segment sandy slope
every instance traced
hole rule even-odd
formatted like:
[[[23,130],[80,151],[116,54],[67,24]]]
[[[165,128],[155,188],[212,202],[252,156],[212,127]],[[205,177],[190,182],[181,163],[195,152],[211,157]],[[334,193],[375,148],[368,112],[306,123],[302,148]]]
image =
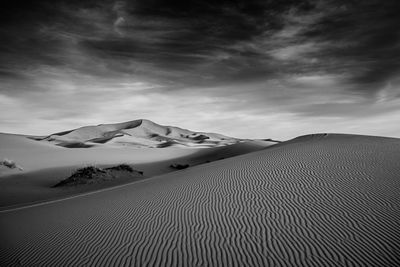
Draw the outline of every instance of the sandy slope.
[[[178,158],[195,153],[197,149],[183,149],[175,147],[163,148],[164,149],[141,148],[139,149],[130,147],[124,148],[118,148],[106,146],[87,148],[76,148],[72,149],[56,146],[47,142],[40,142],[32,140],[24,136],[5,134],[0,134],[0,158],[6,158],[14,160],[18,164],[22,166],[25,172],[36,171],[49,168],[54,168],[72,166],[79,166],[91,164],[117,164],[125,162],[145,163],[159,161],[172,158]],[[3,170],[5,174],[5,169],[0,169],[0,177]],[[15,170],[14,173],[20,173]]]
[[[132,164],[133,168],[144,172],[144,178],[176,171],[169,165],[176,164],[187,164],[191,166],[206,163],[260,150],[270,145],[270,142],[248,141],[222,147],[206,148],[195,148],[185,149],[173,147],[169,148],[129,148],[123,149],[119,148],[83,148],[69,149],[65,148],[55,149],[47,149],[32,147],[26,144],[21,145],[27,149],[16,150],[14,146],[8,150],[8,155],[13,155],[13,159],[25,167],[24,171],[14,170],[14,174],[0,176],[0,210],[4,207],[24,204],[51,199],[60,198],[130,182],[133,179],[117,179],[99,184],[69,188],[51,188],[58,182],[68,177],[77,169],[88,165],[105,166],[111,166],[123,163]]]
[[[106,145],[88,148],[66,148],[54,145],[50,142],[41,142],[30,139],[26,136],[0,133],[0,160],[6,158],[14,161],[23,167],[24,172],[36,171],[48,168],[54,168],[70,166],[79,166],[91,164],[117,164],[125,162],[142,164],[187,156],[207,148],[221,147],[220,146],[208,147],[204,147],[196,146],[184,148],[176,146],[165,147],[160,149],[144,147],[139,148],[131,146],[126,147]],[[243,141],[247,143],[257,144],[262,148],[276,143],[272,142]],[[10,171],[5,168],[0,168],[0,176],[12,173],[21,173],[17,170]]]
[[[172,146],[185,147],[212,147],[237,143],[241,140],[219,134],[213,133],[195,132],[177,127],[160,125],[148,120],[141,119],[127,122],[111,124],[102,124],[94,126],[87,126],[76,129],[53,134],[43,138],[36,138],[42,142],[51,143],[60,146],[71,148],[101,146],[103,145],[121,147],[121,146],[138,147],[168,147]]]
[[[204,148],[214,148],[239,144],[243,142],[257,144],[263,147],[276,144],[276,141],[245,140],[229,137],[219,134],[213,133],[195,132],[177,127],[160,125],[148,120],[136,120],[128,122],[111,124],[102,124],[95,126],[87,126],[42,137],[0,133],[0,161],[11,160],[23,168],[23,173],[47,169],[73,166],[115,164],[128,163],[143,164],[184,157],[200,151]],[[0,176],[21,173],[18,169],[10,169],[0,164]]]
[[[304,137],[261,151],[207,164],[89,195],[22,209],[0,213],[0,265],[47,266],[230,266],[400,266],[400,139],[341,135],[318,136]]]

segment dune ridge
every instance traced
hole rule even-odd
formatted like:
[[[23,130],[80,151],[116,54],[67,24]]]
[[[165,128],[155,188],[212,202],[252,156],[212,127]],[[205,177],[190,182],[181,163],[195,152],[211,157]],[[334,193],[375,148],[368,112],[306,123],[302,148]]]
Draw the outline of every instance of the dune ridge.
[[[160,148],[172,146],[191,147],[212,147],[237,143],[242,140],[237,138],[229,137],[220,134],[212,133],[196,132],[172,126],[165,126],[157,124],[149,120],[140,119],[126,122],[110,124],[102,124],[94,126],[86,126],[75,129],[52,134],[43,138],[33,137],[34,140],[45,142],[49,142],[56,145],[68,148],[87,148],[104,145],[113,146],[153,147]]]
[[[84,265],[99,266],[398,266],[400,262],[400,178],[400,139],[344,135],[328,135],[323,138],[301,138],[260,151],[199,166],[95,194],[30,208],[0,213],[0,226],[2,238],[0,245],[0,264],[6,266],[14,264],[25,266],[80,266]]]
[[[172,126],[163,126],[148,120],[135,120],[121,123],[103,124],[92,126],[87,126],[76,129],[56,133],[46,136],[37,136],[0,133],[0,160],[12,161],[20,167],[12,169],[0,164],[0,177],[17,174],[21,171],[25,174],[31,172],[40,170],[70,166],[82,167],[84,165],[96,165],[130,163],[138,164],[176,158],[192,154],[204,149],[211,149],[223,147],[231,147],[242,144],[249,144],[261,147],[267,147],[280,142],[273,140],[255,140],[234,138],[215,133],[195,132]]]

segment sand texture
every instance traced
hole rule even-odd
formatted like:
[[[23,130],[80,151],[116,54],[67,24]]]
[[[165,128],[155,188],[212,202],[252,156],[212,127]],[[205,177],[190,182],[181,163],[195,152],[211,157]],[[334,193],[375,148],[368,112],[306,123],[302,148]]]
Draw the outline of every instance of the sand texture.
[[[8,148],[2,143],[1,155],[11,155],[13,159],[24,167],[23,171],[12,169],[7,173],[8,169],[0,168],[0,210],[6,207],[24,205],[33,202],[43,201],[61,198],[131,182],[131,181],[150,177],[176,171],[171,165],[178,164],[193,166],[220,160],[264,149],[269,146],[270,142],[246,141],[231,145],[208,148],[178,148],[174,147],[166,148],[79,148],[72,149],[64,148],[53,149],[47,146],[38,148],[24,143],[27,137],[4,135],[0,135],[0,142],[8,137],[14,140]],[[55,184],[67,178],[78,169],[89,166],[106,167],[116,166],[123,163],[130,164],[135,169],[143,172],[143,177],[133,179],[129,176],[120,176],[116,179],[107,179],[103,183],[99,183],[70,188],[52,188]],[[42,143],[30,140],[37,146]]]
[[[107,190],[29,207],[0,212],[0,266],[20,265],[25,266],[400,266],[400,139],[345,135],[315,135],[302,137],[256,152],[190,168]]]
[[[221,159],[226,154],[230,155],[237,154],[238,149],[249,152],[264,148],[277,143],[276,141],[250,140],[245,140],[223,136],[219,134],[194,132],[171,126],[162,126],[147,120],[137,120],[124,123],[106,124],[95,126],[88,126],[43,137],[0,133],[0,173],[0,177],[15,174],[27,173],[51,168],[72,167],[80,167],[90,165],[112,165],[125,163],[134,164],[145,164],[185,157],[198,153],[207,154],[221,153]],[[1,163],[2,161],[13,162],[17,168],[9,168]],[[93,142],[94,139],[100,139],[106,136],[113,136],[103,142]],[[226,152],[217,152],[213,149],[221,150]],[[205,161],[215,159],[205,159]],[[227,145],[231,148],[226,149]]]
[[[240,139],[225,136],[220,134],[212,133],[195,132],[177,127],[160,125],[148,120],[141,119],[127,122],[110,124],[102,124],[94,126],[87,126],[72,130],[52,134],[43,138],[35,138],[36,140],[53,144],[59,146],[69,148],[88,148],[103,145],[121,147],[121,146],[136,147],[148,147],[159,148],[175,146],[180,147],[212,147],[237,143]]]

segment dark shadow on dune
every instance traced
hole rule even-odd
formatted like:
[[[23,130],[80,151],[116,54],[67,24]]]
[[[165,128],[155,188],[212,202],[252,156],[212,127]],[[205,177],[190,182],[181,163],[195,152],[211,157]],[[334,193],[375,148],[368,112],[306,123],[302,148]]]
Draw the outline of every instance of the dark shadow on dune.
[[[268,138],[270,139],[262,139],[262,141],[265,141],[278,143],[282,143],[282,141],[275,140]]]
[[[141,125],[142,125],[143,121],[144,120],[137,120],[139,121],[134,121],[128,126],[123,129],[132,129],[137,127]]]
[[[61,136],[66,135],[74,131],[75,130],[69,130],[65,131],[52,134],[53,135]]]
[[[47,137],[43,136],[27,136],[27,138],[35,141],[41,141],[45,139]]]
[[[167,141],[163,143],[157,145],[157,148],[164,148],[169,147],[175,144],[179,144],[178,143],[172,140],[168,140],[170,141]]]
[[[117,132],[119,131],[113,131],[115,132],[111,132],[102,137],[91,139],[86,142],[91,142],[95,143],[104,144],[111,140],[115,138],[124,136],[124,134]]]
[[[94,146],[95,145],[91,145],[81,142],[62,142],[58,144],[55,145],[67,148],[89,148]]]
[[[189,137],[193,140],[197,140],[202,141],[208,139],[209,139],[211,138],[205,135],[201,134],[200,135],[193,137]]]

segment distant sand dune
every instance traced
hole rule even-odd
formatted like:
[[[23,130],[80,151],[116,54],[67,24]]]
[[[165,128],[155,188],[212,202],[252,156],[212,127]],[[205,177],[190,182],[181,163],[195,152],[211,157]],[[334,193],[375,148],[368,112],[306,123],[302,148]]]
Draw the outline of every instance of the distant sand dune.
[[[122,123],[106,124],[102,124],[94,126],[88,126],[82,127],[72,130],[56,133],[43,138],[35,137],[30,137],[34,140],[40,141],[68,148],[89,148],[95,146],[100,146],[104,145],[118,147],[130,146],[131,147],[147,147],[160,148],[172,146],[185,147],[211,147],[227,145],[237,143],[242,140],[214,133],[199,133],[177,127],[160,125],[148,120],[141,119]]]
[[[199,166],[106,191],[41,206],[0,213],[0,266],[19,264],[25,266],[213,266],[400,266],[400,139],[343,135],[330,135],[322,137],[303,137],[257,152]]]

